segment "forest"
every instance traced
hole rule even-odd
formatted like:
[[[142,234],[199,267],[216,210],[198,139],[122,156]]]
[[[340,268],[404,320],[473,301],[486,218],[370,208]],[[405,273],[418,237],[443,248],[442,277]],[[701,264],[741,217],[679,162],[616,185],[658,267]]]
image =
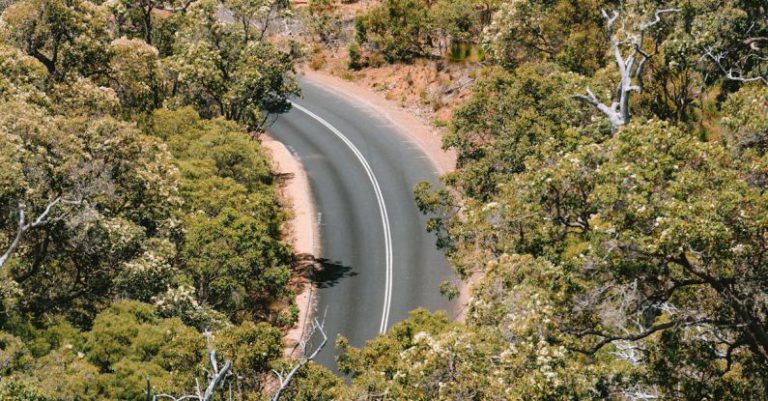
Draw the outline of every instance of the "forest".
[[[277,0],[7,0],[0,5],[0,345],[0,399],[24,401],[83,400],[348,400],[768,400],[768,42],[768,6],[761,0],[371,0],[348,16],[349,0],[311,0],[303,7]],[[337,348],[340,376],[306,358],[285,358],[283,335],[297,320],[295,255],[283,232],[289,212],[278,194],[279,181],[259,140],[274,115],[290,110],[289,98],[300,94],[295,67],[309,62],[320,47],[344,55],[349,71],[363,71],[383,65],[406,66],[423,60],[471,69],[470,97],[453,111],[441,143],[457,155],[456,170],[441,177],[445,188],[420,183],[414,190],[415,204],[431,217],[426,227],[465,283],[445,283],[446,297],[469,285],[472,298],[463,321],[421,309],[359,349],[340,336],[325,346]],[[305,40],[277,38],[276,27],[303,25]]]

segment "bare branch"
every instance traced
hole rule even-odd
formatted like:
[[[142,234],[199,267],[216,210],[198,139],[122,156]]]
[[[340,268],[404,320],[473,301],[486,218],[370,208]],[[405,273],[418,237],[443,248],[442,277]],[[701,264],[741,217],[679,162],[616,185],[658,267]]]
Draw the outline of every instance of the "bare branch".
[[[752,51],[758,51],[762,50],[762,47],[760,46],[760,42],[768,42],[768,37],[752,37],[744,40],[743,43],[748,46],[749,46]]]
[[[654,14],[654,19],[646,23],[640,25],[640,31],[645,31],[661,22],[661,17],[663,14],[667,14],[680,12],[680,9],[672,8],[667,9],[657,10]]]
[[[271,399],[271,401],[278,401],[282,392],[288,385],[296,373],[307,363],[315,358],[326,344],[328,339],[324,329],[324,322],[322,323],[315,319],[314,319],[312,327],[307,339],[300,342],[300,347],[302,351],[302,354],[294,365],[287,374],[273,370],[279,381],[279,387]],[[320,343],[307,357],[306,352],[306,348],[309,342],[316,332],[319,332],[322,338]]]
[[[722,62],[726,53],[714,54],[712,48],[711,47],[704,49],[704,56],[712,61],[724,75],[726,79],[745,83],[761,81],[766,85],[768,85],[768,76],[745,77],[742,68],[726,68]],[[763,59],[756,55],[751,55],[746,58],[753,56]]]
[[[154,8],[158,9],[170,12],[186,12],[188,8],[194,1],[195,0],[189,0],[181,3],[183,4],[179,7],[174,7],[166,6],[156,7]]]
[[[653,325],[636,333],[624,335],[615,335],[596,330],[587,330],[574,334],[578,337],[595,336],[603,338],[589,349],[582,349],[576,348],[575,351],[590,355],[595,353],[608,344],[618,341],[637,341],[643,339],[661,331],[676,327],[689,327],[707,324],[720,323],[711,319],[696,319],[684,318],[686,319],[673,320],[666,322]]]
[[[195,400],[202,401],[210,401],[213,397],[217,389],[222,388],[225,379],[230,376],[230,371],[232,367],[232,361],[228,359],[225,360],[224,364],[220,369],[215,350],[211,344],[211,333],[207,330],[204,334],[206,338],[209,362],[213,371],[209,373],[208,382],[204,392],[201,389],[198,379],[195,379],[195,394],[188,394],[177,397],[169,394],[157,394],[152,397],[152,401],[158,401],[158,399],[165,398],[175,401]]]
[[[26,204],[20,201],[18,205],[18,210],[19,218],[17,231],[15,236],[5,253],[0,258],[0,267],[1,269],[21,243],[25,234],[31,230],[45,225],[52,221],[49,217],[53,210],[62,204],[71,205],[80,205],[82,201],[67,200],[63,199],[59,196],[49,203],[41,214],[31,223],[26,223]]]
[[[621,13],[615,9],[610,15],[606,10],[602,10],[602,14],[606,21],[606,28],[608,32],[611,49],[619,72],[620,78],[614,97],[610,105],[602,102],[587,88],[587,95],[577,95],[573,98],[581,100],[595,107],[609,119],[614,133],[622,126],[629,122],[631,115],[629,107],[630,92],[641,92],[643,88],[642,76],[648,60],[652,58],[658,51],[658,39],[654,44],[655,50],[649,53],[644,50],[644,43],[647,30],[661,22],[664,14],[674,13],[680,11],[676,9],[662,9],[655,12],[652,20],[639,25],[639,32],[635,35],[628,35],[629,41],[620,41],[614,26]],[[622,49],[627,47],[630,49],[626,57]],[[623,23],[621,30],[624,30]],[[637,81],[636,85],[633,80]]]

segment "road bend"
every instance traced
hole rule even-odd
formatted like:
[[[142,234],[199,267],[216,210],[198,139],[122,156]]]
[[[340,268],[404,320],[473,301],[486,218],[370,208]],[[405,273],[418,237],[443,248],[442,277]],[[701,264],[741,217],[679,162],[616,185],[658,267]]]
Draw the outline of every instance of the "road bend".
[[[320,317],[325,316],[325,327],[330,342],[317,358],[317,362],[335,370],[335,349],[333,342],[339,333],[348,338],[351,345],[358,347],[408,316],[409,311],[421,307],[431,310],[453,310],[455,306],[439,293],[439,283],[453,277],[451,269],[442,253],[436,249],[434,236],[425,231],[426,218],[420,213],[413,200],[413,188],[416,183],[426,180],[438,185],[439,171],[418,146],[374,109],[346,99],[335,92],[301,79],[302,98],[293,100],[293,110],[278,117],[268,130],[273,137],[283,143],[300,160],[308,175],[319,226],[319,262],[321,269],[316,278],[318,302],[316,312]]]

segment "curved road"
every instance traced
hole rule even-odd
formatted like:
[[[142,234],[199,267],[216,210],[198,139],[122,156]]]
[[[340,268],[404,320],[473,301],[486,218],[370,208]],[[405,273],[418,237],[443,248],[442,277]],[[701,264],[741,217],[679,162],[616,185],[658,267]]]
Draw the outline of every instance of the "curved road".
[[[335,349],[333,342],[338,334],[345,335],[353,346],[359,347],[382,331],[408,316],[408,312],[421,306],[433,310],[453,310],[453,305],[440,295],[438,287],[441,282],[452,277],[451,269],[442,253],[435,249],[435,238],[424,230],[426,220],[414,204],[412,189],[416,183],[425,180],[437,183],[438,172],[417,145],[400,132],[374,110],[348,101],[337,94],[304,80],[300,80],[304,97],[295,100],[291,111],[278,117],[269,129],[271,136],[285,144],[300,160],[307,172],[318,217],[321,250],[319,255],[323,268],[317,278],[318,296],[317,314],[326,314],[326,331],[330,341],[316,361],[335,370]]]

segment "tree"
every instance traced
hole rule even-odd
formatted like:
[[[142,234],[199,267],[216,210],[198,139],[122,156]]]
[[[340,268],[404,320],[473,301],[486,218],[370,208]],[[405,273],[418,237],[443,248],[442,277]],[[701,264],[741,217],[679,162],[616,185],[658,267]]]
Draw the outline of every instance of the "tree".
[[[30,312],[39,314],[71,308],[74,303],[80,305],[80,313],[93,315],[95,306],[112,295],[113,281],[126,263],[152,250],[152,238],[163,237],[167,221],[177,206],[176,190],[178,175],[167,149],[156,139],[142,135],[131,125],[108,118],[76,118],[52,117],[39,109],[25,103],[5,103],[0,118],[4,128],[0,135],[3,144],[2,167],[4,184],[0,196],[0,202],[4,211],[0,220],[4,245],[13,248],[13,257],[4,262],[12,278],[25,292],[25,300],[20,306]],[[24,214],[30,216],[29,221],[21,221],[19,205],[23,205]]]
[[[108,16],[104,8],[88,1],[40,0],[23,0],[10,6],[1,14],[4,22],[3,38],[43,64],[52,78],[56,80],[62,80],[73,73],[85,76],[97,76],[104,73],[103,67],[107,65],[109,57],[107,49],[109,35],[107,27]]]
[[[474,1],[466,0],[442,0],[434,3],[430,9],[431,18],[434,23],[435,30],[437,30],[442,38],[441,47],[445,49],[448,42],[455,43],[477,43],[479,37],[483,27],[481,20],[482,16]]]
[[[284,0],[229,0],[226,5],[232,13],[233,17],[240,26],[242,36],[245,41],[255,40],[262,41],[266,39],[266,35],[275,12],[288,6],[288,2]]]
[[[39,61],[14,47],[3,44],[0,44],[0,99],[5,102],[15,99],[22,99],[26,101],[43,105],[47,103],[44,92],[47,70]]]
[[[290,293],[288,286],[290,275],[290,250],[281,237],[281,225],[284,218],[274,191],[274,183],[268,160],[256,142],[252,141],[236,124],[222,120],[210,121],[202,120],[192,109],[187,108],[176,111],[160,110],[153,115],[151,132],[165,140],[176,158],[182,177],[180,193],[184,201],[184,213],[180,218],[180,228],[184,233],[176,238],[180,267],[192,283],[199,308],[213,308],[237,322],[260,318],[269,319],[276,318],[270,304],[277,300],[288,300]],[[189,314],[184,320],[191,325],[195,320],[208,321],[210,316],[207,312],[196,318]],[[194,316],[203,311],[189,305]]]
[[[49,222],[49,216],[53,210],[60,204],[78,205],[82,202],[71,200],[62,200],[61,197],[57,197],[47,205],[41,214],[31,222],[27,222],[26,211],[26,205],[23,203],[19,203],[18,209],[19,219],[18,227],[16,235],[13,238],[5,253],[0,258],[0,268],[2,268],[13,253],[17,249],[26,233],[34,229],[41,227]]]
[[[724,2],[703,1],[691,12],[694,16],[692,26],[699,51],[714,69],[715,74],[724,76],[728,80],[738,82],[761,82],[768,85],[768,70],[766,70],[766,58],[765,49],[768,44],[768,16],[764,7],[759,1],[743,0],[733,0]]]
[[[228,385],[229,400],[233,397],[233,383],[240,398],[247,397],[251,394],[243,394],[243,382],[251,379],[242,377],[244,375],[253,374],[251,370],[239,371],[236,375],[233,370],[233,359],[225,358],[223,365],[219,365],[216,348],[212,344],[212,335],[209,331],[206,335],[208,346],[208,357],[211,369],[207,372],[207,379],[202,389],[199,382],[195,379],[196,387],[194,393],[177,396],[165,393],[158,394],[154,393],[148,381],[146,396],[154,401],[165,399],[176,401],[191,399],[201,401],[210,401],[216,398],[217,393],[224,394],[225,385]],[[301,352],[297,361],[293,362],[288,373],[284,370],[279,371],[273,371],[278,377],[278,386],[270,398],[273,401],[278,401],[283,392],[292,381],[294,376],[303,367],[317,355],[327,342],[327,338],[322,323],[315,319],[306,340],[302,340],[299,344]],[[319,344],[310,350],[308,342],[318,332],[322,338]],[[249,343],[243,346],[253,347],[252,343],[261,340],[252,336],[252,328],[244,328],[250,338]],[[259,355],[248,355],[246,361],[254,357],[262,359],[266,356],[262,351]],[[273,346],[274,354],[280,351]]]
[[[630,96],[632,92],[642,92],[644,83],[643,79],[645,65],[658,51],[660,39],[656,36],[653,45],[655,49],[649,52],[645,49],[646,45],[645,38],[651,28],[661,22],[661,17],[665,14],[678,12],[678,9],[662,9],[655,12],[654,17],[651,21],[640,24],[636,34],[624,34],[629,37],[627,43],[621,42],[614,31],[614,25],[620,15],[619,11],[615,11],[610,15],[603,9],[603,14],[609,34],[611,50],[613,54],[620,78],[610,105],[601,102],[588,87],[585,95],[575,95],[574,97],[593,106],[601,112],[609,119],[614,133],[622,126],[627,124],[630,120],[631,115],[630,108]],[[622,46],[630,49],[628,54],[624,56]]]
[[[534,62],[550,62],[558,64],[569,70],[590,76],[605,66],[608,62],[605,51],[606,41],[599,9],[613,6],[609,1],[595,0],[574,2],[567,0],[561,1],[523,1],[501,2],[483,36],[484,48],[490,59],[504,68],[513,69],[522,64]]]
[[[768,152],[768,89],[760,86],[748,86],[729,96],[723,107],[724,112],[720,124],[725,130],[724,134],[728,143],[741,154],[748,156],[752,155],[761,156]]]
[[[158,50],[142,40],[121,38],[113,41],[109,46],[113,53],[109,66],[110,72],[109,77],[111,86],[115,89],[124,113],[128,116],[146,115],[161,106],[163,88],[162,75]]]
[[[305,22],[311,35],[319,42],[326,46],[331,47],[336,46],[342,35],[343,22],[337,4],[332,0],[311,0],[307,9],[307,14],[305,18]]]
[[[324,330],[324,323],[315,318],[312,323],[312,326],[306,337],[297,344],[299,355],[296,361],[286,368],[281,368],[280,371],[272,370],[278,380],[279,385],[273,396],[271,397],[271,401],[278,401],[283,393],[291,383],[297,373],[308,363],[314,359],[325,346],[327,344],[328,338]],[[310,342],[317,333],[321,336],[320,342],[312,347]]]
[[[371,9],[366,13],[357,17],[355,21],[357,42],[369,51],[380,54],[388,62],[392,63],[400,61],[405,62],[410,62],[417,58],[426,56],[431,52],[432,40],[431,34],[432,24],[427,3],[422,0],[386,0],[379,5]]]
[[[648,383],[664,383],[662,391],[672,392],[680,382],[695,387],[701,374],[711,378],[711,385],[690,394],[704,394],[725,389],[736,398],[764,391],[764,378],[759,372],[765,364],[761,311],[765,306],[758,295],[766,286],[761,256],[762,186],[751,178],[762,162],[741,159],[716,142],[706,143],[664,123],[631,124],[613,139],[599,145],[586,146],[539,170],[524,173],[513,185],[507,185],[497,207],[486,211],[485,219],[494,219],[488,229],[496,231],[498,252],[528,252],[557,264],[569,293],[552,298],[559,311],[558,324],[568,346],[591,357],[607,350],[615,353],[635,349],[636,364],[649,364]],[[673,368],[675,380],[665,380]],[[673,349],[680,351],[673,356],[664,353]]]
[[[178,39],[179,53],[172,58],[171,68],[176,74],[176,99],[177,103],[193,105],[204,118],[219,116],[242,123],[252,132],[262,129],[269,114],[284,112],[290,108],[288,97],[299,93],[298,87],[291,75],[292,68],[290,55],[283,53],[267,42],[250,37],[249,30],[241,31],[235,26],[221,21],[218,17],[218,2],[205,0],[194,3],[188,10],[186,21]]]
[[[512,174],[524,171],[528,158],[542,158],[554,150],[569,149],[589,139],[580,137],[575,127],[588,125],[591,114],[578,109],[577,103],[565,94],[579,85],[579,78],[552,64],[530,64],[521,66],[513,74],[498,69],[489,71],[475,83],[474,96],[454,113],[451,132],[443,138],[443,147],[457,150],[459,172],[450,176],[450,182],[466,196],[487,201],[497,190],[496,186]],[[600,138],[583,129],[583,134]]]

